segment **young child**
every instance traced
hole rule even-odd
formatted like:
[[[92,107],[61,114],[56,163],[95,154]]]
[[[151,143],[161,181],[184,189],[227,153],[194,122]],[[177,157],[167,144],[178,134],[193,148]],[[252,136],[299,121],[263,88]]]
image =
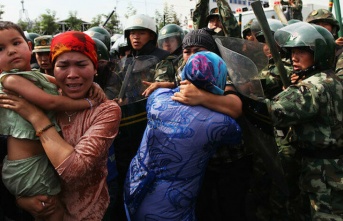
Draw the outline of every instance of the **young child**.
[[[18,198],[22,196],[47,195],[52,197],[50,199],[59,202],[57,196],[60,191],[59,180],[54,169],[50,164],[39,139],[39,136],[51,127],[59,128],[54,117],[54,111],[66,111],[65,114],[69,117],[69,121],[75,115],[76,111],[92,107],[95,103],[95,99],[90,100],[86,99],[74,100],[65,96],[59,96],[56,85],[52,83],[54,78],[50,76],[42,74],[38,71],[33,71],[30,66],[31,52],[31,44],[27,42],[24,34],[20,27],[12,22],[0,21],[0,68],[2,72],[0,76],[0,93],[8,92],[6,90],[13,92],[42,108],[49,111],[48,115],[53,123],[36,132],[31,125],[16,113],[7,109],[0,108],[0,134],[8,136],[7,145],[7,155],[3,161],[2,176],[2,180],[10,192]],[[57,203],[53,214],[43,217],[38,217],[44,220],[63,220],[64,212],[61,204]],[[41,202],[43,207],[48,206],[48,202]],[[82,85],[70,85],[70,87],[82,87]]]

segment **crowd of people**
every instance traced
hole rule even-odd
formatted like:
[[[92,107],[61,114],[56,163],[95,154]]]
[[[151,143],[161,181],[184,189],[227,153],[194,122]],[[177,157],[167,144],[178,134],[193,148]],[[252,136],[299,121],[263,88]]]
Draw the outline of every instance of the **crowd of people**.
[[[208,0],[199,0],[194,13],[195,30],[186,30],[175,24],[168,24],[158,30],[153,18],[145,14],[133,15],[128,19],[122,34],[111,35],[105,27],[93,27],[86,31],[69,31],[53,35],[39,36],[24,32],[16,23],[0,20],[0,127],[1,155],[0,220],[30,221],[41,220],[140,221],[144,220],[271,221],[343,220],[343,167],[342,162],[343,146],[343,43],[338,33],[340,26],[332,13],[325,9],[314,10],[303,20],[301,13],[302,1],[280,1],[292,8],[288,25],[274,18],[267,18],[270,34],[255,17],[241,29],[227,1],[217,0],[217,8],[209,9]],[[277,47],[268,41],[270,35]]]

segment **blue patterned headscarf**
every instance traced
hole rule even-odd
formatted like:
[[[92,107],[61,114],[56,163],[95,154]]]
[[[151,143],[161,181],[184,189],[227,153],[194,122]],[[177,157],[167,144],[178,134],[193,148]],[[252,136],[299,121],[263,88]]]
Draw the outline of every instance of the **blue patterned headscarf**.
[[[203,89],[212,93],[221,95],[224,93],[224,89],[226,85],[227,72],[227,68],[226,64],[223,59],[216,54],[212,52],[206,51],[202,51],[194,54],[190,56],[183,70],[182,71],[181,76],[182,80],[188,80],[192,83],[199,88]]]

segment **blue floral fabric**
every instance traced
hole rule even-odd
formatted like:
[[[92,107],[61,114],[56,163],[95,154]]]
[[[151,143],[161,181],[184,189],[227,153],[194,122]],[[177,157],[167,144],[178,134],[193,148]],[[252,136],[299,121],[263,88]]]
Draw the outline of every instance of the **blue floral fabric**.
[[[206,51],[202,51],[196,53],[189,57],[188,61],[182,71],[181,76],[181,80],[188,80],[198,87],[208,91],[214,94],[223,95],[227,77],[227,67],[224,60],[216,54],[212,52]]]
[[[197,196],[208,161],[215,151],[217,147],[223,144],[237,144],[241,142],[241,129],[234,119],[228,116],[208,109],[201,106],[188,106],[172,100],[171,96],[180,89],[158,89],[148,98],[147,105],[147,109],[148,123],[140,146],[136,155],[132,160],[127,175],[124,190],[125,204],[129,220],[137,220],[141,221],[148,220],[196,220],[194,210]]]

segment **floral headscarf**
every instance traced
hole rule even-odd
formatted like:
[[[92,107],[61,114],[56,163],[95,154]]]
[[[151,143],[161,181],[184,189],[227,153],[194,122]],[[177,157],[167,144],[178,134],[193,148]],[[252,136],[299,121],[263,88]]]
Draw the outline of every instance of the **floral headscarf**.
[[[227,71],[227,67],[225,61],[215,53],[207,51],[202,51],[192,55],[188,60],[181,74],[182,80],[188,80],[196,86],[212,93],[221,95],[224,94],[224,90],[226,85],[226,80],[228,72]]]
[[[93,39],[85,33],[77,31],[69,31],[60,34],[56,36],[52,39],[50,50],[50,58],[52,63],[54,63],[57,57],[63,53],[66,52],[79,52],[85,55],[90,58],[96,69],[98,65],[96,44]]]

